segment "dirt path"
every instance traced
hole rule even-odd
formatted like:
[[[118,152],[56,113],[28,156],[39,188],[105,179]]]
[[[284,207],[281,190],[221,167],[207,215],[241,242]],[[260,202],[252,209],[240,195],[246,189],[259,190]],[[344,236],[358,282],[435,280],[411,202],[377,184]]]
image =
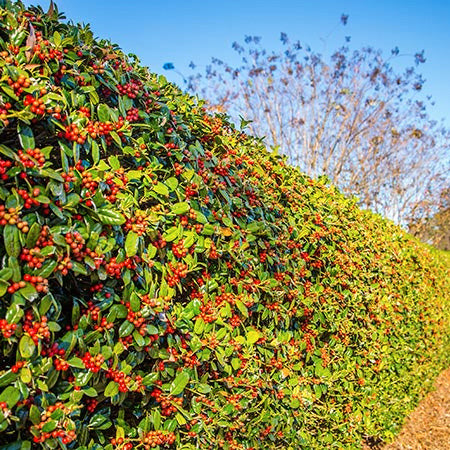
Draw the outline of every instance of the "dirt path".
[[[418,406],[408,418],[395,442],[384,447],[383,450],[450,450],[450,367],[438,377],[435,383],[436,390],[431,392],[422,400]]]

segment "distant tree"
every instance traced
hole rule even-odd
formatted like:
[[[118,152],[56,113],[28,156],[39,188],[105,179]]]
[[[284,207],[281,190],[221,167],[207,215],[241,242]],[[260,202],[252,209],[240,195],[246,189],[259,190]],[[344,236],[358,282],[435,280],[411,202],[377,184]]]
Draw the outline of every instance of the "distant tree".
[[[428,217],[421,217],[411,222],[408,226],[410,233],[418,237],[423,241],[443,250],[450,251],[450,188],[443,191],[440,196],[441,200],[437,212]]]
[[[229,113],[237,124],[241,117],[252,121],[248,126],[250,133],[265,137],[268,144],[288,156],[290,161],[312,177],[325,174],[346,193],[358,195],[362,205],[405,225],[418,217],[429,217],[437,207],[437,197],[449,184],[449,130],[429,118],[426,110],[427,102],[418,98],[424,81],[416,71],[418,65],[425,61],[423,52],[415,54],[414,65],[399,73],[392,66],[393,60],[402,56],[396,48],[387,59],[379,50],[368,47],[353,51],[344,45],[327,58],[298,42],[291,42],[284,32],[281,36],[282,50],[269,52],[261,46],[259,37],[246,37],[244,45],[233,43],[233,49],[241,56],[242,64],[234,66],[215,58],[204,72],[195,73],[188,78],[189,89],[209,100],[211,107]],[[340,20],[345,24],[348,17],[344,15]]]

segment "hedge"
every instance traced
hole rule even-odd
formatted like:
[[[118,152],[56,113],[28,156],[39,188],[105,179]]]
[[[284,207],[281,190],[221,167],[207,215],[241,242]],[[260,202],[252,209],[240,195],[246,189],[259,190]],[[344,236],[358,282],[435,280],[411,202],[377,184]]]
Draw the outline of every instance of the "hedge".
[[[355,199],[345,197],[325,179],[312,180],[265,148],[263,140],[248,135],[222,115],[207,113],[204,104],[140,65],[136,55],[125,55],[115,44],[94,38],[88,26],[67,24],[52,3],[48,12],[3,0],[0,16],[0,449],[147,449],[151,448],[204,449],[353,449],[390,440],[439,371],[448,364],[448,255],[427,247],[381,217],[360,209]]]

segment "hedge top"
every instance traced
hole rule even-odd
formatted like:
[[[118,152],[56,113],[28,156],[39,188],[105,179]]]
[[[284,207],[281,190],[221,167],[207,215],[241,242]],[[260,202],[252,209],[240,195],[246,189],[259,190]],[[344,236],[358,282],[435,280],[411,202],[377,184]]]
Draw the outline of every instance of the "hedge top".
[[[203,104],[139,65],[136,56],[127,56],[114,44],[94,39],[89,28],[61,22],[53,3],[48,12],[2,1],[0,11],[0,305],[0,444],[6,448],[146,449],[159,447],[248,449],[265,448],[357,448],[363,440],[388,440],[398,429],[403,418],[443,364],[448,317],[444,307],[448,268],[435,253],[380,217],[359,209],[354,199],[347,199],[323,179],[311,180],[266,149],[262,141],[237,130],[224,115],[208,115]]]

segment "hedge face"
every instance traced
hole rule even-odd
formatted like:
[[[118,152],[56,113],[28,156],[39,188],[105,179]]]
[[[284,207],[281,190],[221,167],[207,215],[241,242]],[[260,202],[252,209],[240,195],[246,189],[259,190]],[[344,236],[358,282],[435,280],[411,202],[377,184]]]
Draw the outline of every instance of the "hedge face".
[[[9,4],[0,10],[0,255],[0,347],[0,442],[6,449],[47,448],[95,449],[200,448],[358,448],[364,439],[373,442],[390,438],[443,363],[444,337],[449,323],[443,312],[445,269],[435,255],[390,223],[360,209],[323,180],[313,181],[265,150],[261,142],[238,131],[222,116],[209,116],[197,101],[148,71],[109,42],[94,40],[89,29],[61,23],[53,6],[48,13]]]

